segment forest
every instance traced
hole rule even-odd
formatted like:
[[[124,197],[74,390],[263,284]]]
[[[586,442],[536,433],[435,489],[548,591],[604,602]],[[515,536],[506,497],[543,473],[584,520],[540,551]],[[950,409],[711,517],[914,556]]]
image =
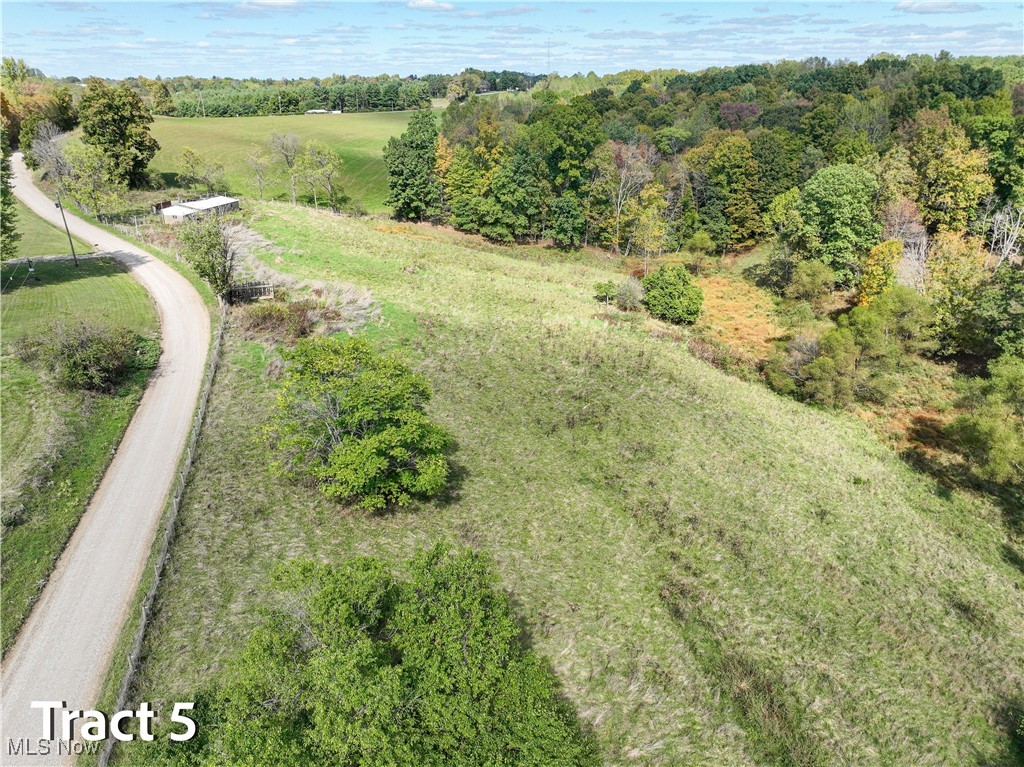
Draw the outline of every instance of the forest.
[[[597,246],[625,258],[646,281],[651,264],[677,255],[697,273],[757,248],[765,257],[745,270],[746,278],[777,295],[790,319],[790,332],[757,374],[779,392],[834,408],[858,402],[884,404],[915,358],[956,362],[962,371],[991,374],[960,401],[973,414],[959,419],[945,432],[995,480],[1020,480],[1024,471],[1021,413],[1024,348],[1024,272],[1021,249],[1024,195],[1024,84],[1018,56],[978,63],[941,55],[902,57],[880,54],[858,64],[813,59],[682,73],[660,72],[603,78],[549,78],[524,97],[454,100],[437,125],[425,112],[385,148],[394,210],[399,218],[442,223],[504,243],[549,241],[563,249]],[[598,297],[640,304],[643,286],[597,286]]]

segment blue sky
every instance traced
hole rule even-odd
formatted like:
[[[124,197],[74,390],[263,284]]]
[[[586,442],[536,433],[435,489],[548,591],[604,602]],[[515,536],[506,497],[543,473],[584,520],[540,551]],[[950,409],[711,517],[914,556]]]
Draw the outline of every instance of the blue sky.
[[[402,75],[460,71],[465,67],[543,72],[550,70],[566,74],[592,71],[601,74],[629,69],[678,68],[692,70],[710,66],[820,56],[861,60],[874,52],[936,53],[945,48],[956,55],[1024,54],[1024,0],[973,3],[965,0],[889,0],[885,2],[647,2],[461,2],[457,0],[408,0],[368,3],[344,3],[273,0],[154,2],[31,2],[2,0],[3,55],[19,57],[48,74],[109,77],[170,75],[283,77],[389,73]]]

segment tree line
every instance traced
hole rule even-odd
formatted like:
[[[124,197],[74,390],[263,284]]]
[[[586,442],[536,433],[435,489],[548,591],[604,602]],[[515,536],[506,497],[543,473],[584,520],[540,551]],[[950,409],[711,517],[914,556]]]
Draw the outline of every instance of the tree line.
[[[630,73],[614,82],[593,77],[549,78],[520,99],[470,99],[452,103],[439,121],[422,112],[385,148],[392,206],[398,218],[445,223],[499,242],[550,242],[561,249],[595,246],[647,263],[667,254],[680,253],[695,262],[764,245],[767,258],[748,275],[789,302],[807,307],[818,327],[794,334],[762,373],[778,390],[831,407],[885,397],[894,373],[905,369],[904,354],[947,359],[967,357],[1002,382],[965,397],[965,408],[988,416],[959,432],[973,434],[974,455],[1000,478],[1024,477],[1024,460],[996,460],[996,454],[1024,453],[1024,424],[1011,404],[1016,360],[1024,357],[1024,72],[1021,57],[980,62],[938,57],[878,55],[862,63],[810,60],[684,72]],[[599,296],[626,304],[647,303],[637,285],[597,286]],[[852,304],[835,304],[837,292]]]
[[[221,117],[303,113],[310,110],[357,112],[408,110],[428,107],[432,98],[462,99],[474,94],[494,91],[527,90],[541,77],[517,72],[468,69],[457,75],[435,75],[400,77],[385,74],[375,77],[339,76],[285,80],[180,77],[151,79],[143,77],[128,78],[124,82],[146,100],[155,114],[184,117]]]

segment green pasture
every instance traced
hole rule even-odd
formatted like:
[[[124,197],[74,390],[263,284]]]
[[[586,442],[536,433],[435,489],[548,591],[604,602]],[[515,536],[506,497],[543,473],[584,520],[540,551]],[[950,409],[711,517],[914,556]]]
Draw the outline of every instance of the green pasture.
[[[329,115],[294,115],[228,118],[156,118],[151,131],[162,147],[151,163],[152,170],[162,174],[166,183],[176,185],[175,173],[180,170],[179,158],[184,147],[191,147],[205,157],[222,162],[226,170],[226,181],[231,191],[252,198],[259,197],[246,163],[246,157],[255,145],[269,152],[268,143],[272,133],[294,133],[302,142],[312,139],[322,140],[334,148],[344,161],[342,184],[347,195],[369,212],[378,213],[387,211],[384,201],[388,194],[386,170],[382,158],[382,150],[388,139],[403,132],[410,118],[410,112]],[[283,164],[278,161],[275,178],[264,193],[267,199],[290,200],[287,178],[283,172]]]

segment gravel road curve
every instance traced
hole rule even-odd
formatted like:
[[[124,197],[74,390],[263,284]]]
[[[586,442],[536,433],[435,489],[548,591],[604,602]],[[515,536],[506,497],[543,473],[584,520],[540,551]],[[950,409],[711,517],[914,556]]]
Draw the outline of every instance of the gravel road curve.
[[[0,766],[71,764],[74,757],[58,753],[58,743],[51,742],[51,755],[32,757],[11,754],[11,740],[27,739],[35,751],[43,734],[43,713],[30,707],[31,701],[66,701],[70,709],[91,709],[95,704],[118,637],[144,566],[187,434],[204,372],[210,338],[210,316],[197,290],[175,270],[137,247],[68,213],[67,220],[72,233],[126,264],[154,300],[160,319],[163,351],[158,368],[99,487],[19,635],[0,666]],[[19,152],[12,157],[15,194],[32,210],[63,229],[58,208],[35,186]]]

